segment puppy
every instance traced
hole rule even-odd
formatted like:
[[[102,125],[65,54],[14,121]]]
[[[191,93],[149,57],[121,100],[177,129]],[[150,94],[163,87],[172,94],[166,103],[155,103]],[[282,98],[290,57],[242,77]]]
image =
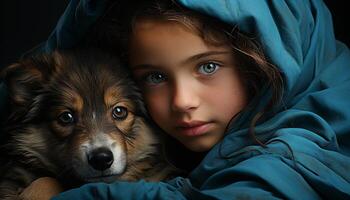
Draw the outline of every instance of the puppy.
[[[55,52],[49,55],[41,55],[23,60],[6,68],[2,73],[2,77],[8,88],[11,107],[9,116],[4,126],[3,134],[7,137],[6,142],[1,148],[0,152],[7,152],[1,158],[7,162],[0,168],[0,199],[19,199],[18,194],[34,180],[40,177],[47,176],[56,178],[68,188],[75,187],[86,182],[111,182],[117,180],[134,181],[140,179],[155,181],[166,179],[172,176],[177,170],[167,162],[161,150],[161,140],[158,133],[148,122],[144,106],[139,91],[130,78],[127,69],[122,67],[117,58],[97,50],[75,50],[77,51]]]

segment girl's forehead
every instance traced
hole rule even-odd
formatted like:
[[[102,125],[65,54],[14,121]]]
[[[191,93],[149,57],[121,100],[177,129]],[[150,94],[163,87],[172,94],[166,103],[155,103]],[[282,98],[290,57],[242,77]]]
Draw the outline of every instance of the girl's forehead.
[[[231,42],[225,33],[220,28],[216,29],[213,27],[208,26],[204,26],[203,22],[190,18],[182,17],[184,18],[159,18],[149,17],[137,18],[133,21],[132,26],[132,30],[129,41],[135,39],[135,36],[139,37],[142,36],[142,39],[152,39],[157,38],[161,36],[167,36],[172,35],[172,40],[182,38],[183,40],[194,39],[205,43],[212,46],[226,46]],[[183,37],[183,35],[191,36],[193,37]],[[205,27],[205,29],[202,28]]]
[[[130,40],[129,40],[131,44],[136,45],[148,44],[152,46],[159,45],[165,45],[169,42],[173,41],[182,42],[188,43],[189,42],[196,43],[203,46],[210,46],[218,48],[222,48],[230,45],[224,41],[217,43],[209,42],[203,38],[204,36],[200,34],[196,30],[176,21],[163,20],[151,19],[144,19],[135,23],[132,34],[130,36]],[[181,43],[176,45],[172,47],[180,46]]]
[[[173,48],[180,48],[190,43],[195,47],[201,46],[205,46],[204,42],[198,35],[191,31],[187,29],[183,26],[177,23],[160,21],[147,21],[136,24],[134,31],[130,39],[130,46],[131,50],[138,50],[147,49],[146,53],[150,50],[154,51],[158,51],[169,50]]]
[[[141,31],[152,30],[157,29],[157,31],[161,31],[163,32],[170,29],[173,31],[175,30],[184,31],[188,32],[192,34],[197,34],[197,32],[193,29],[191,29],[183,24],[177,21],[167,20],[161,19],[147,18],[143,18],[145,19],[140,19],[136,21],[135,22],[133,25],[133,34],[136,34]]]

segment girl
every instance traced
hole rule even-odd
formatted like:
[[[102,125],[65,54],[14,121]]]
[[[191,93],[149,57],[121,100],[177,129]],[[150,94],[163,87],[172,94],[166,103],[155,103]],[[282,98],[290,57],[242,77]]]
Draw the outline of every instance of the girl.
[[[349,51],[346,46],[334,39],[330,14],[321,0],[302,1],[198,0],[178,0],[179,5],[168,0],[136,1],[131,9],[119,1],[107,13],[116,14],[117,23],[113,25],[114,30],[105,29],[103,38],[117,37],[101,44],[107,48],[122,47],[122,52],[126,51],[126,60],[142,90],[147,107],[152,118],[163,130],[193,152],[204,152],[204,158],[190,173],[187,178],[179,177],[167,182],[151,183],[143,182],[116,182],[112,184],[94,183],[62,193],[53,199],[240,199],[244,198],[281,199],[350,199],[349,155],[350,105]],[[50,51],[55,48],[69,48],[77,44],[84,32],[75,26],[81,23],[84,29],[94,22],[108,5],[102,1],[78,1],[73,0],[50,39],[40,49]],[[47,179],[33,182],[32,187],[38,191],[43,184],[47,186]],[[101,18],[107,20],[109,14]],[[119,40],[125,35],[127,40]]]

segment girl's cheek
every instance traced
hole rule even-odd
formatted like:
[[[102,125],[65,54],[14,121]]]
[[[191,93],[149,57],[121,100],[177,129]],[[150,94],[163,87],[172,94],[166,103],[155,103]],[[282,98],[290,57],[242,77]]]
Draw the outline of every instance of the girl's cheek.
[[[151,116],[157,123],[166,116],[166,110],[168,110],[167,107],[165,95],[157,94],[159,95],[151,94],[145,94],[144,97],[148,111]]]

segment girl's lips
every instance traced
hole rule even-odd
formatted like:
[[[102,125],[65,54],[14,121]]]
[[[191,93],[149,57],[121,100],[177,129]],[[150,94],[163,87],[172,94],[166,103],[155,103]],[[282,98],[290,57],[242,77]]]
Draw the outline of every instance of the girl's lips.
[[[207,122],[204,122],[195,121],[191,122],[188,122],[190,123],[184,122],[178,123],[177,130],[180,133],[178,134],[189,136],[197,136],[202,135],[207,132],[210,127],[211,124]]]

